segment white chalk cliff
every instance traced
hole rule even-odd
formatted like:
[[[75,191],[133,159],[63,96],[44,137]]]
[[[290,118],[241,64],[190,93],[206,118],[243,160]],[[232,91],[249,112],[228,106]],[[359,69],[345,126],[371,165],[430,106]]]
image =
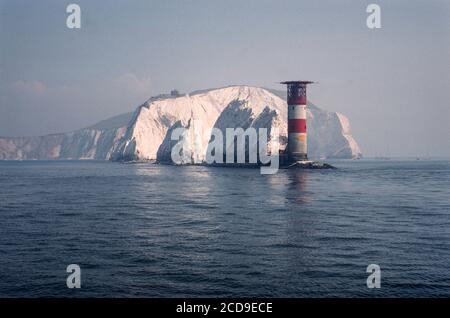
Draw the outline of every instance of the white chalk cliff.
[[[181,96],[161,96],[152,98],[139,107],[133,114],[124,114],[101,122],[93,126],[73,132],[35,137],[0,138],[0,159],[79,159],[144,160],[169,160],[171,148],[176,142],[170,140],[172,129],[179,127],[187,127],[187,134],[195,134],[199,138],[191,138],[196,144],[185,144],[192,152],[192,156],[199,160],[204,160],[208,143],[211,138],[211,131],[214,126],[223,131],[225,137],[225,128],[250,127],[278,128],[280,133],[280,148],[284,149],[286,145],[287,125],[287,108],[286,101],[278,96],[277,92],[261,88],[245,86],[232,86],[223,88],[201,91]],[[311,159],[328,158],[354,158],[362,156],[357,143],[352,136],[348,119],[342,114],[324,111],[312,104],[308,104],[307,118],[308,134],[308,154]]]

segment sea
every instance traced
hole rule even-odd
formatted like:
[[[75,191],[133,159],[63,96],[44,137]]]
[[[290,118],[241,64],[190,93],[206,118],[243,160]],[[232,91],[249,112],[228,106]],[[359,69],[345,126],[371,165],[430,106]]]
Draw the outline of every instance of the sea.
[[[450,160],[330,160],[337,170],[281,170],[273,175],[262,175],[258,169],[194,166],[176,166],[141,163],[128,164],[103,161],[0,161],[0,297],[450,297]],[[76,264],[80,270],[80,288],[68,288],[69,264]],[[377,268],[379,286],[370,285],[373,266]]]

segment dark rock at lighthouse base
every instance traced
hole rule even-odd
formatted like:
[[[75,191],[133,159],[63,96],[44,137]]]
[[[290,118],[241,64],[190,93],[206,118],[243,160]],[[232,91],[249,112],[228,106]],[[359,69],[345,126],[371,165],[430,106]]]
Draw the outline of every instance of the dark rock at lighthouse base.
[[[288,164],[282,164],[280,165],[280,169],[336,169],[335,167],[329,164],[321,162],[315,161],[298,161]]]

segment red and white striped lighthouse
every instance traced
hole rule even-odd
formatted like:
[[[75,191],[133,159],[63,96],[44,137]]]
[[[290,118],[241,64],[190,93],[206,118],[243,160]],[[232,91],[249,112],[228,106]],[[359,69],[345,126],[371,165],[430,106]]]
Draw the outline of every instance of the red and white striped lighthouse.
[[[314,82],[309,81],[286,81],[281,83],[287,85],[288,122],[288,141],[287,150],[288,158],[290,162],[304,161],[307,160],[307,142],[306,109],[307,105],[306,88],[307,85]]]

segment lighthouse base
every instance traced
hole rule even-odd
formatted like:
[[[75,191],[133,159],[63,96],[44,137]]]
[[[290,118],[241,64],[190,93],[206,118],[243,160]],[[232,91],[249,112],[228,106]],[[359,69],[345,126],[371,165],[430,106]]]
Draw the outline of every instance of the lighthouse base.
[[[306,161],[299,161],[283,164],[280,165],[280,169],[336,169],[335,167],[329,164],[321,162],[308,160]]]
[[[286,154],[282,153],[281,155],[280,153],[280,169],[336,169],[335,167],[329,164],[321,162],[306,159],[296,160]]]

